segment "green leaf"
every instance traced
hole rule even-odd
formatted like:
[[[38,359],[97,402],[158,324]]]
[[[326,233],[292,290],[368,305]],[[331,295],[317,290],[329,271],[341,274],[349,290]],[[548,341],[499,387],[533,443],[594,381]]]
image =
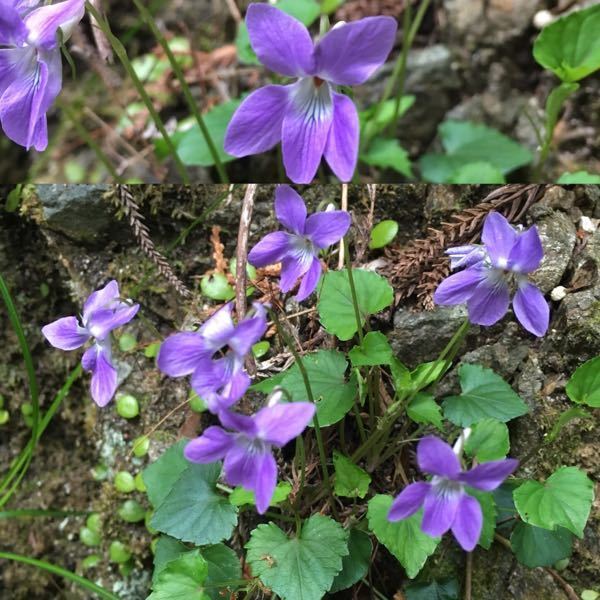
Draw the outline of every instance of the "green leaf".
[[[552,71],[562,80],[566,82],[574,82],[582,79],[600,68],[600,12],[600,4],[584,10],[574,12],[545,27],[535,41],[533,53],[535,58],[543,67]]]
[[[326,426],[340,421],[351,408],[357,393],[357,386],[355,380],[346,381],[345,374],[348,364],[343,353],[333,350],[321,350],[303,357],[303,363],[308,375],[317,409],[317,414],[320,426]],[[293,401],[307,401],[307,394],[304,381],[296,363],[286,373],[280,384],[290,395]]]
[[[567,384],[566,389],[567,394],[572,401],[578,404],[584,404],[596,408],[600,407],[600,356],[583,363],[580,367],[578,367]]]
[[[390,369],[394,385],[394,389],[396,392],[405,391],[412,391],[411,380],[411,371],[402,363],[398,359],[394,357],[390,365]]]
[[[410,373],[410,389],[415,392],[419,391],[426,388],[436,381],[450,368],[451,364],[443,360],[439,360],[420,364]]]
[[[446,398],[443,402],[444,414],[446,418],[456,425],[466,427],[486,418],[491,418],[503,422],[507,422],[528,412],[528,407],[504,380],[490,369],[478,365],[462,364],[459,370],[459,375],[462,392],[461,396],[453,396]]]
[[[161,504],[181,475],[186,470],[190,464],[183,455],[183,449],[188,440],[181,440],[165,451],[161,457],[147,467],[142,473],[142,478],[147,490],[148,497],[152,505],[156,508]]]
[[[492,493],[480,491],[473,488],[467,487],[468,494],[476,498],[481,506],[483,518],[483,522],[482,529],[478,543],[482,547],[486,550],[490,548],[493,542],[496,525],[496,518],[497,514],[495,501]]]
[[[438,582],[434,581],[430,583],[411,583],[406,588],[406,600],[458,600],[459,596],[459,590],[457,581],[453,579]]]
[[[367,574],[369,566],[371,562],[372,544],[370,537],[368,534],[358,529],[351,529],[349,533],[348,544],[349,554],[343,557],[342,562],[342,571],[336,576],[330,589],[330,593],[334,593],[346,589],[350,587],[359,581]]]
[[[152,527],[177,539],[199,545],[216,543],[229,538],[233,529],[237,523],[237,510],[229,503],[228,499],[217,492],[216,484],[221,472],[221,463],[203,464],[188,463],[187,469],[183,471],[164,499],[157,507],[151,521]]]
[[[594,496],[594,485],[584,472],[574,467],[562,467],[552,474],[544,484],[534,481],[527,481],[515,490],[513,494],[515,505],[523,521],[532,525],[546,529],[554,530],[558,527],[564,527],[581,538],[589,515]]]
[[[229,500],[232,505],[236,506],[251,505],[255,505],[255,495],[253,491],[245,489],[241,487],[236,487],[233,492],[229,496]],[[276,487],[272,498],[270,502],[270,506],[274,506],[286,500],[292,490],[292,486],[286,482],[280,482]]]
[[[371,478],[368,473],[356,465],[348,458],[337,451],[333,452],[333,461],[335,472],[335,476],[334,491],[337,496],[341,496],[355,498],[355,497],[364,498],[368,491],[368,488],[371,482]]]
[[[323,276],[318,303],[318,309],[321,321],[328,332],[333,334],[343,341],[350,340],[357,331],[357,326],[347,270],[330,271]],[[356,291],[360,319],[363,326],[369,315],[376,314],[391,305],[393,301],[393,291],[386,279],[373,272],[360,269],[353,269],[352,273]]]
[[[545,442],[548,443],[554,441],[560,432],[567,424],[573,420],[581,418],[586,419],[593,418],[592,415],[583,409],[578,407],[572,407],[561,414],[554,425],[551,431],[546,435]]]
[[[345,0],[322,0],[321,6],[321,10],[322,14],[330,14],[334,12],[343,4]]]
[[[511,546],[519,562],[530,568],[549,566],[571,555],[573,537],[572,533],[565,529],[560,527],[553,531],[533,526],[522,522],[517,522],[510,539]]]
[[[368,150],[360,154],[360,158],[364,163],[381,168],[390,168],[398,172],[408,178],[414,178],[412,170],[411,162],[407,151],[402,147],[397,139],[378,137],[377,136],[369,146]]]
[[[440,406],[436,403],[433,395],[425,392],[419,392],[412,399],[407,408],[407,413],[410,419],[418,423],[425,424],[431,424],[441,430],[443,426]]]
[[[214,165],[214,161],[204,138],[196,121],[189,129],[174,136],[177,148],[177,152],[182,162],[187,166],[201,166],[208,167]],[[217,105],[203,115],[204,122],[216,147],[218,156],[223,163],[235,160],[235,158],[226,153],[223,147],[226,129],[234,113],[241,104],[242,99],[235,99]]]
[[[456,184],[502,184],[506,183],[505,177],[498,167],[486,162],[474,162],[463,165],[456,170],[450,178],[449,183]]]
[[[376,104],[363,111],[359,112],[359,118],[362,138],[374,138],[391,124],[396,116],[396,110],[397,98],[393,98],[384,102],[378,110],[379,104]],[[401,98],[398,113],[398,118],[405,114],[414,104],[416,97],[412,95],[406,95]]]
[[[546,125],[545,123],[546,136],[551,140],[555,128],[559,118],[561,109],[568,98],[579,89],[579,84],[573,83],[563,83],[551,91],[547,99],[545,111],[546,113]]]
[[[205,593],[203,586],[208,574],[208,566],[198,549],[183,554],[178,558],[168,563],[157,576],[152,587],[153,591],[147,600],[210,600],[210,596]]]
[[[369,501],[367,514],[370,528],[380,542],[397,558],[404,568],[409,578],[414,578],[419,572],[428,558],[435,550],[441,538],[433,538],[422,532],[420,527],[422,516],[422,510],[404,520],[392,523],[387,518],[393,499],[390,495],[377,495]]]
[[[558,179],[557,183],[565,185],[576,184],[600,184],[600,175],[587,172],[587,171],[582,170],[577,172],[569,173],[565,173]]]
[[[162,535],[158,538],[154,554],[154,562],[153,581],[157,579],[158,574],[165,568],[168,563],[178,558],[184,553],[190,551],[188,547],[170,536]]]
[[[132,350],[136,347],[137,343],[136,337],[134,335],[127,333],[123,333],[119,338],[119,349],[123,352],[128,352]]]
[[[223,600],[231,595],[239,586],[236,582],[242,579],[242,573],[240,561],[235,551],[224,544],[220,543],[215,545],[206,546],[201,549],[201,554],[207,563],[208,569],[208,575],[205,583],[206,589],[206,593],[214,600]]]
[[[380,332],[374,331],[366,334],[363,339],[363,342],[351,349],[348,355],[354,367],[365,366],[386,365],[391,363],[393,359],[393,351],[386,336]]]
[[[396,237],[399,227],[398,222],[393,220],[383,220],[373,227],[372,232],[371,230],[369,249],[376,249],[381,248],[389,244]]]
[[[420,160],[420,167],[424,178],[435,183],[447,183],[451,182],[456,173],[466,164],[484,162],[494,167],[504,175],[532,161],[533,157],[530,151],[498,131],[481,124],[448,120],[440,125],[439,131],[445,154],[426,154]]]
[[[484,419],[473,426],[472,431],[465,444],[465,450],[468,455],[476,458],[478,462],[487,462],[501,459],[506,457],[510,448],[508,427],[504,423],[494,419]]]
[[[290,538],[278,527],[272,523],[259,525],[251,534],[250,540],[246,545],[248,562],[254,575],[259,577],[263,584],[272,590],[284,600],[320,600],[330,588],[336,575],[342,571],[342,557],[348,555],[347,533],[341,526],[330,518],[319,515],[313,515],[304,522],[299,537]]]
[[[269,378],[264,379],[254,384],[250,388],[251,390],[267,394],[269,394],[278,386],[280,386],[283,380],[287,376],[287,371],[283,371]]]

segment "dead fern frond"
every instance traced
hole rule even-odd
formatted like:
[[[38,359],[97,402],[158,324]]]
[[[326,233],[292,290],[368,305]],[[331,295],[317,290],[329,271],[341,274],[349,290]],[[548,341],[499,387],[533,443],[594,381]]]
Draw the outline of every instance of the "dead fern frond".
[[[531,205],[540,200],[546,189],[544,185],[527,184],[509,184],[496,189],[479,204],[452,216],[449,222],[441,224],[439,229],[430,228],[427,238],[413,241],[403,247],[389,247],[385,249],[386,263],[380,272],[387,277],[394,288],[396,303],[414,296],[421,307],[430,311],[433,307],[433,293],[440,283],[450,272],[450,263],[444,252],[448,247],[473,243],[479,238],[485,217],[492,211],[500,212],[511,222],[519,221]]]
[[[116,205],[127,217],[131,228],[141,250],[156,267],[158,271],[173,287],[180,295],[187,299],[192,298],[193,294],[176,275],[165,257],[156,249],[155,245],[150,236],[149,230],[144,222],[144,218],[139,209],[139,207],[129,186],[125,185],[118,185],[115,193],[113,196],[113,201]]]

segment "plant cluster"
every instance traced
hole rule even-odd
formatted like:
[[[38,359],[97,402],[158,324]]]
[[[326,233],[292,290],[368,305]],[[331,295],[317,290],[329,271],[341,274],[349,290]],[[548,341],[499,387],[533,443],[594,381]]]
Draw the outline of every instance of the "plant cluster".
[[[594,497],[593,482],[577,466],[562,466],[541,481],[529,477],[518,457],[510,457],[509,421],[525,416],[531,409],[502,377],[482,364],[459,364],[460,394],[437,398],[438,385],[449,373],[471,326],[495,324],[507,314],[511,291],[515,316],[529,333],[543,337],[549,325],[549,304],[528,278],[543,259],[544,250],[536,228],[513,227],[499,214],[491,211],[483,225],[482,244],[447,248],[455,272],[441,283],[434,298],[441,304],[466,304],[469,315],[436,359],[410,369],[398,360],[385,333],[371,328],[372,317],[392,306],[394,292],[386,279],[372,271],[354,268],[345,237],[352,223],[349,212],[331,207],[308,216],[302,197],[286,185],[276,189],[275,214],[285,229],[266,234],[247,254],[257,277],[266,266],[281,262],[279,291],[270,303],[255,302],[249,312],[230,301],[219,309],[197,329],[174,333],[151,348],[159,369],[170,377],[190,377],[192,410],[206,412],[205,427],[196,439],[180,439],[136,477],[124,470],[114,477],[117,491],[145,493],[152,508],[148,513],[137,500],[126,500],[117,515],[129,523],[145,521],[155,537],[151,600],[179,597],[206,600],[224,596],[252,598],[269,589],[284,600],[317,600],[330,593],[365,585],[383,599],[368,573],[379,545],[385,546],[412,580],[420,573],[449,530],[466,553],[488,549],[496,539],[528,567],[552,566],[570,556],[574,537],[582,538]],[[110,355],[110,332],[135,317],[139,305],[120,299],[117,283],[112,281],[86,299],[81,319],[66,316],[42,328],[49,343],[63,350],[73,350],[94,339],[81,364],[92,373],[91,396],[103,407],[117,391]],[[316,313],[324,331],[336,341],[335,348],[305,352],[290,330],[284,295],[297,287],[296,300],[308,301],[316,290]],[[582,406],[600,407],[600,357],[578,367],[565,388],[575,406],[561,415],[544,443],[552,443],[568,420],[588,415]],[[255,364],[266,353],[261,340],[270,327],[277,345],[294,356],[291,366],[266,378],[257,378]],[[458,598],[457,584],[428,579],[406,585],[408,598],[422,598],[436,589],[446,589],[445,598]],[[101,542],[100,516],[91,515],[81,533],[81,541],[92,548]],[[383,247],[394,237],[396,228],[386,220],[371,230],[371,248]],[[110,557],[126,571],[133,555],[127,545],[115,539],[110,546]],[[138,413],[135,397],[117,396],[118,413],[129,419]],[[322,272],[337,243],[344,254],[346,268]],[[47,414],[35,414],[34,436],[44,430]],[[147,453],[149,438],[137,439],[135,452]],[[235,529],[243,518],[246,542],[241,546]],[[122,350],[129,346],[125,333],[119,341]],[[11,306],[7,289],[1,287],[7,306]],[[0,557],[29,560],[2,552]]]

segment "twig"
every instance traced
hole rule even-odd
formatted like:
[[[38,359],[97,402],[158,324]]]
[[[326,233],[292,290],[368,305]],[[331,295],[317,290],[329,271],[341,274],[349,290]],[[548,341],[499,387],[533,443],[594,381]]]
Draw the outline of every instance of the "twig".
[[[472,552],[467,552],[466,561],[465,589],[464,598],[466,600],[472,600],[472,576],[473,560],[473,556]]]
[[[257,186],[256,184],[248,184],[243,201],[238,232],[236,255],[236,279],[235,283],[236,305],[236,313],[238,321],[245,317],[247,307],[246,298],[247,272],[246,274],[249,230],[252,218],[254,202]],[[256,374],[256,366],[253,358],[250,353],[246,360],[246,369],[251,377]]]
[[[241,23],[242,19],[242,15],[241,15],[240,11],[235,2],[235,0],[225,0],[228,8],[232,17],[236,22],[237,24]]]
[[[128,218],[131,227],[141,249],[144,253],[154,264],[159,272],[174,288],[180,295],[187,299],[191,298],[193,294],[175,274],[167,260],[156,248],[150,236],[148,228],[144,222],[144,217],[140,212],[139,207],[134,198],[133,191],[126,185],[118,185],[116,191],[113,197],[115,204],[121,208]]]
[[[100,57],[104,63],[108,63],[110,64],[114,62],[114,55],[110,44],[106,36],[98,24],[94,16],[90,14],[90,19],[93,38]],[[101,0],[90,0],[90,2],[100,14],[104,15],[104,13]]]

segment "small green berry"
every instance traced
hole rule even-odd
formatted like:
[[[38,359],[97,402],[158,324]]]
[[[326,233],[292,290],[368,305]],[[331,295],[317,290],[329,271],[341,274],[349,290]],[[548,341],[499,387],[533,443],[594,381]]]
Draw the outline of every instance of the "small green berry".
[[[150,440],[148,436],[143,435],[138,437],[134,440],[132,445],[133,447],[133,452],[136,457],[141,457],[145,456],[148,452],[150,444]]]
[[[21,412],[24,417],[31,416],[33,413],[33,406],[31,403],[27,402],[21,405]]]
[[[122,493],[129,493],[135,490],[135,482],[133,476],[129,473],[125,471],[120,471],[115,475],[114,483],[116,490]]]
[[[554,568],[558,571],[561,571],[567,568],[571,560],[567,557],[558,561],[554,564]]]
[[[88,516],[86,523],[86,527],[90,530],[100,535],[102,523],[101,516],[99,513],[93,513]]]
[[[256,358],[260,358],[266,354],[269,351],[270,345],[268,341],[260,341],[252,346],[252,350],[253,354]]]
[[[124,563],[128,561],[131,557],[131,552],[126,545],[119,541],[113,541],[109,547],[109,558],[111,562],[120,563]]]
[[[134,566],[133,561],[127,561],[126,563],[120,564],[119,565],[119,571],[122,577],[127,577],[130,575],[133,570]]]
[[[122,352],[128,352],[134,349],[137,345],[137,341],[134,335],[127,333],[123,333],[119,339],[119,347]]]
[[[0,425],[2,425],[6,424],[9,420],[10,415],[9,415],[8,411],[4,410],[0,410]]]
[[[140,472],[135,475],[134,481],[135,489],[140,492],[146,492],[147,488],[143,479],[142,472]]]
[[[96,567],[101,561],[101,557],[97,554],[93,554],[88,556],[82,561],[82,568],[85,570]]]
[[[98,532],[94,531],[87,527],[80,528],[79,534],[81,542],[85,545],[91,547],[98,546],[101,542],[101,537]]]
[[[144,520],[146,511],[140,503],[134,500],[126,500],[118,511],[119,516],[124,520],[130,523],[136,523]]]
[[[93,478],[97,481],[101,481],[107,478],[108,474],[108,468],[102,464],[97,464],[92,470],[92,474]]]
[[[160,348],[160,342],[156,342],[149,344],[144,350],[144,356],[148,358],[155,358],[157,355]]]
[[[196,394],[192,393],[190,397],[189,404],[192,411],[199,413],[205,412],[207,409],[205,402]]]
[[[132,419],[139,415],[139,404],[136,398],[129,394],[125,394],[118,397],[116,402],[116,406],[117,412],[121,417],[128,419]]]
[[[144,520],[145,526],[147,530],[151,535],[155,535],[159,531],[157,530],[151,526],[151,520],[154,514],[154,512],[150,510],[148,510],[145,514]]]

